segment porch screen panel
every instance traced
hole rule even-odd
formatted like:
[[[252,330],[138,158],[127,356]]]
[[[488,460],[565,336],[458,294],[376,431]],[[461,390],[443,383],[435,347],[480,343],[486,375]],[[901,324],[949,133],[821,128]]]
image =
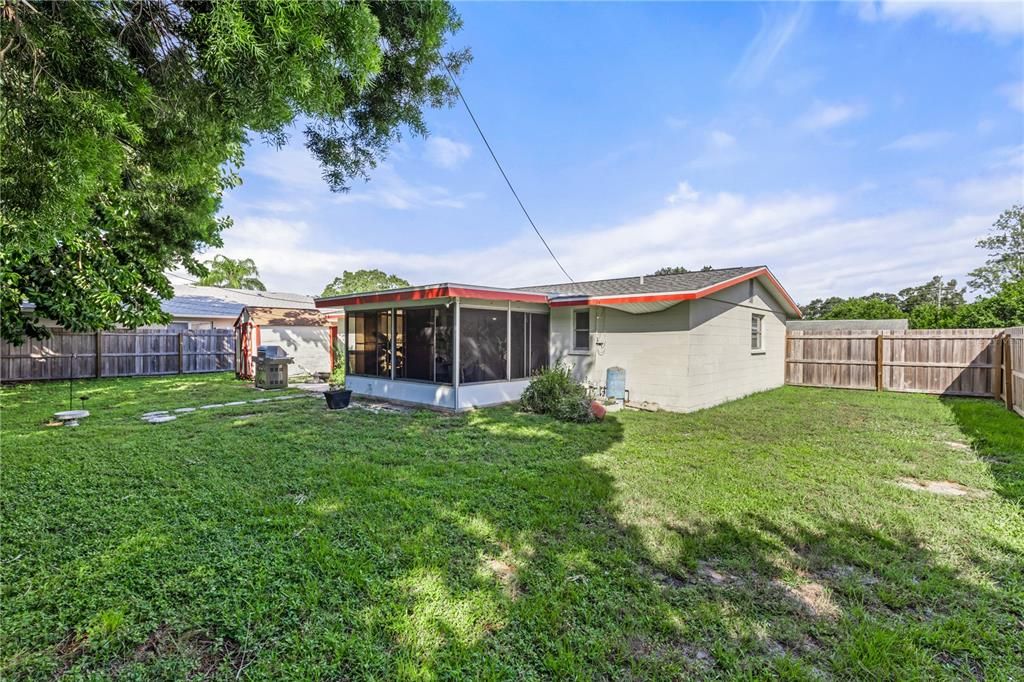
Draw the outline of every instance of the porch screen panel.
[[[391,315],[390,311],[360,311],[351,313],[346,316],[348,333],[348,372],[352,374],[375,376],[390,376],[390,339]]]
[[[434,381],[438,383],[451,384],[453,377],[453,358],[452,360],[454,331],[453,318],[454,314],[450,307],[440,307],[435,309],[434,318]]]
[[[433,351],[434,337],[434,318],[436,308],[411,308],[395,312],[404,323],[400,346],[396,335],[396,377],[425,381],[434,381]]]
[[[468,308],[461,308],[460,313],[460,345],[461,383],[470,383],[501,380],[507,379],[506,365],[507,339],[507,310],[488,310]]]
[[[518,379],[528,377],[529,329],[529,317],[528,313],[512,311],[511,316],[511,335],[510,342],[511,364],[511,379]]]
[[[550,327],[548,314],[531,313],[528,320],[530,333],[529,350],[529,374],[533,375],[548,367],[550,354],[549,337]]]

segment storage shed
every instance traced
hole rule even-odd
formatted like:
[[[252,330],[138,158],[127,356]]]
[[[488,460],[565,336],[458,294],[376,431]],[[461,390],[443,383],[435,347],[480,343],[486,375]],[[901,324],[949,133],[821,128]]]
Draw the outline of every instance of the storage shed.
[[[337,319],[315,309],[298,309],[245,306],[234,323],[236,338],[236,374],[239,378],[252,379],[254,374],[253,358],[259,345],[280,345],[294,361],[289,366],[289,377],[327,373],[333,370],[333,351],[337,336]]]

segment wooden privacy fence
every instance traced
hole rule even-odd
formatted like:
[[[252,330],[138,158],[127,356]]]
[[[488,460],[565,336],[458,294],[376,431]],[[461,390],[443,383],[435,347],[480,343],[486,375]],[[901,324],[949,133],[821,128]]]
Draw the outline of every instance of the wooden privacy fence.
[[[789,331],[786,343],[786,383],[795,385],[1003,398],[1009,408],[1024,410],[1024,395],[1024,328],[1008,329],[950,329],[866,332],[860,331]]]
[[[54,330],[50,338],[42,340],[27,340],[21,347],[0,342],[0,381],[19,381],[94,377],[148,376],[233,370],[235,362],[235,344],[234,329],[218,329],[177,332],[141,329],[83,333]]]

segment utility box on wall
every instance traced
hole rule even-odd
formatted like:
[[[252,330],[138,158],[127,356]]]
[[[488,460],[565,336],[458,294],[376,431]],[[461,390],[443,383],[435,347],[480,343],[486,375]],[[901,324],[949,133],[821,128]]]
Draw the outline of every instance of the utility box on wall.
[[[625,400],[625,391],[626,369],[619,367],[608,367],[606,374],[606,393],[607,397],[621,400]]]

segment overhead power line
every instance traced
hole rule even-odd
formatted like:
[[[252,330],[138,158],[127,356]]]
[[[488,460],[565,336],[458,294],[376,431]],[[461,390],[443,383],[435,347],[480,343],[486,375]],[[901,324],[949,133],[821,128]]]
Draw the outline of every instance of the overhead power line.
[[[571,282],[575,281],[564,268],[536,225],[503,168],[462,92],[454,75],[446,63],[442,62],[457,93],[485,145],[497,167],[524,214],[551,257],[562,272]]]

